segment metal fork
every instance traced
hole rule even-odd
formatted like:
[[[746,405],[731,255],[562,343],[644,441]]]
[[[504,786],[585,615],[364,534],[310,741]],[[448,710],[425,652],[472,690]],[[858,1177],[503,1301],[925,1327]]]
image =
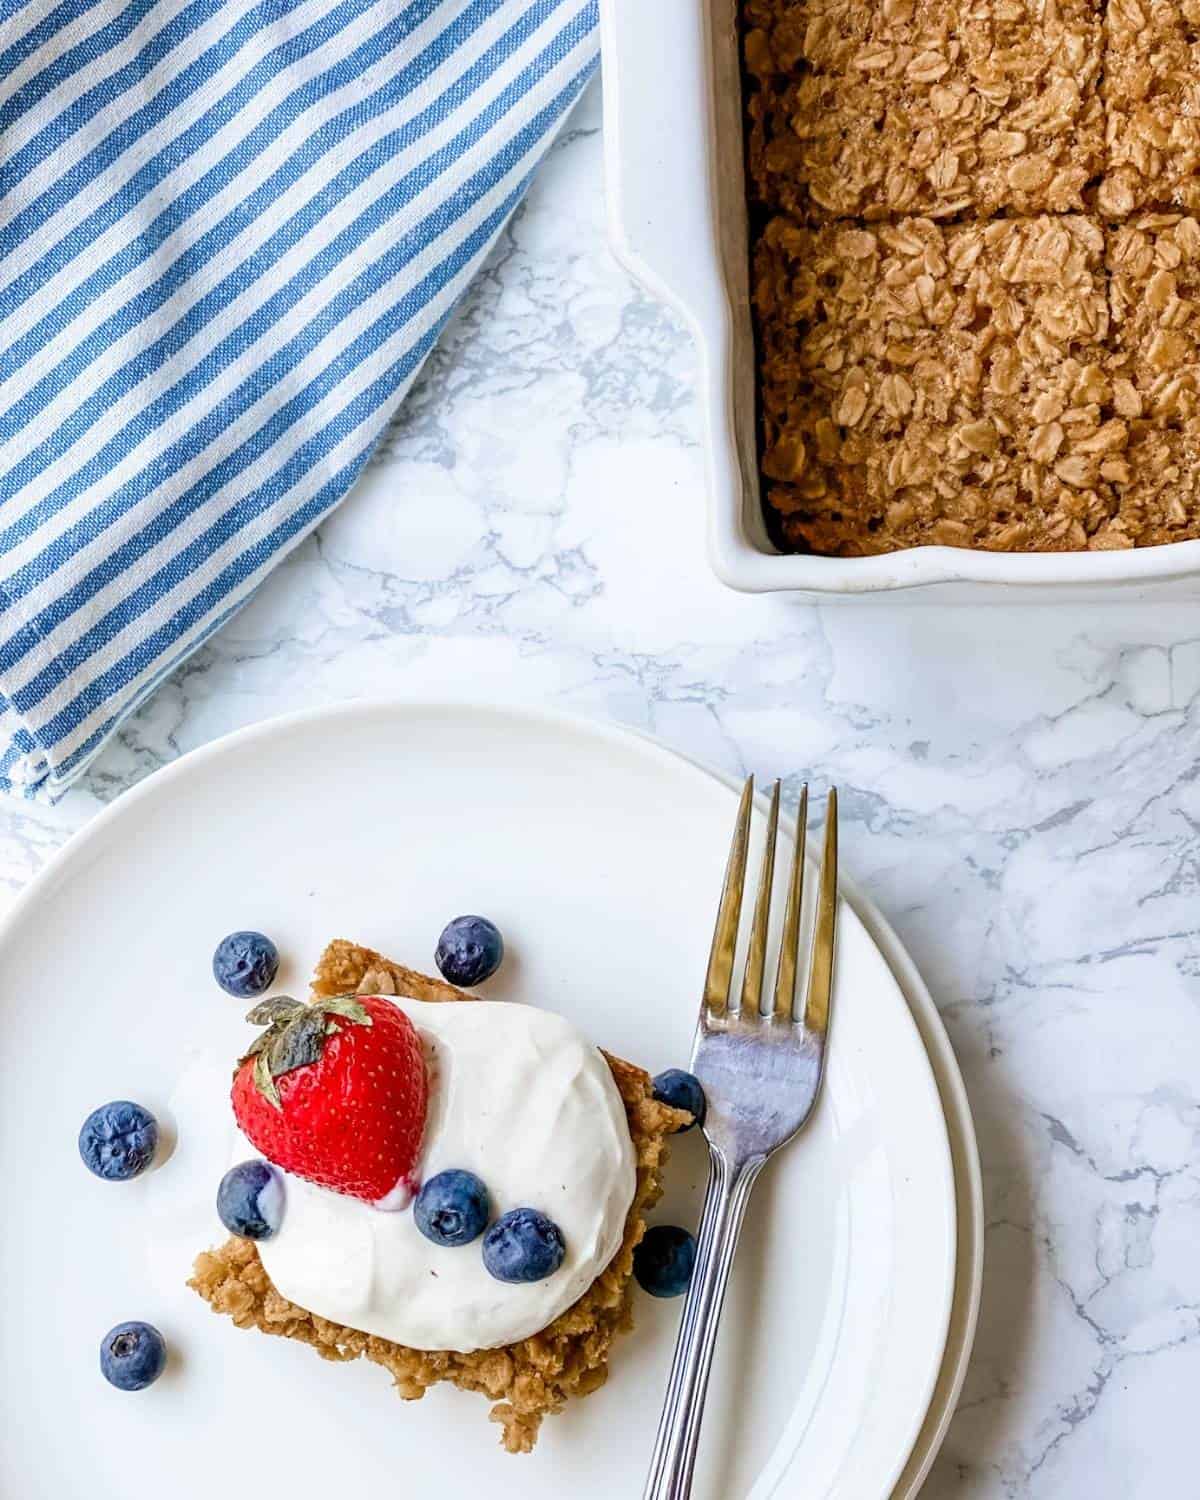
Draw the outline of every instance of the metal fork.
[[[737,1009],[732,1008],[731,988],[745,882],[754,790],[753,776],[743,789],[723,886],[701,1004],[691,1067],[705,1089],[708,1107],[704,1130],[710,1153],[710,1176],[697,1239],[697,1253],[643,1500],[685,1500],[689,1497],[710,1369],[727,1284],[751,1189],[767,1159],[796,1135],[810,1117],[821,1086],[828,1029],[836,931],[837,883],[837,792],[829,791],[819,896],[802,1014],[795,1014],[809,788],[802,790],[771,1008],[763,1015],[762,1006],[780,800],[780,782],[774,783],[746,960]]]

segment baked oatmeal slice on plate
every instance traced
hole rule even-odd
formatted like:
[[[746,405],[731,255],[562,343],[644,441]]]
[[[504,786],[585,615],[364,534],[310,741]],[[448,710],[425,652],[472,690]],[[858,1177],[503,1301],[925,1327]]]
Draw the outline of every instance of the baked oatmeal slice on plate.
[[[486,1395],[492,1403],[491,1418],[502,1426],[504,1446],[513,1454],[532,1450],[543,1417],[561,1410],[569,1398],[596,1391],[606,1380],[611,1349],[617,1335],[632,1326],[631,1287],[634,1249],[645,1232],[645,1213],[659,1197],[669,1135],[690,1123],[690,1116],[653,1099],[649,1075],[630,1063],[605,1055],[632,1143],[636,1182],[616,1253],[571,1305],[529,1336],[497,1347],[463,1350],[415,1348],[319,1315],[286,1298],[271,1282],[258,1247],[250,1240],[233,1237],[222,1247],[198,1255],[190,1284],[216,1311],[231,1317],[236,1325],[305,1343],[330,1362],[366,1359],[389,1370],[401,1398],[418,1400],[432,1384],[445,1382]],[[438,1003],[493,1004],[392,961],[367,948],[340,940],[332,942],[320,957],[312,983],[313,998],[328,998],[352,993]],[[445,1252],[453,1256],[478,1255],[478,1247],[466,1246]],[[357,1205],[365,1215],[382,1212],[367,1205]]]

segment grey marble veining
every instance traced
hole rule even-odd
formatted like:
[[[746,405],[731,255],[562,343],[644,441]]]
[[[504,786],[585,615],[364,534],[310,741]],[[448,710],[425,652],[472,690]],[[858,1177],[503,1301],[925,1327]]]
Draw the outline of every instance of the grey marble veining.
[[[889,916],[929,981],[962,1062],[980,1134],[986,1185],[988,1267],[979,1337],[962,1405],[925,1493],[946,1497],[1117,1500],[1200,1496],[1192,1439],[1200,1342],[1200,604],[1007,610],[827,609],[732,595],[715,582],[704,561],[701,470],[690,341],[675,320],[630,283],[604,243],[599,100],[592,91],[350,502],[280,568],[249,607],[144,707],[78,790],[55,809],[0,805],[0,893],[9,901],[68,835],[134,780],[227,730],[286,710],[347,697],[464,690],[548,703],[626,722],[723,767],[844,787],[844,864]]]

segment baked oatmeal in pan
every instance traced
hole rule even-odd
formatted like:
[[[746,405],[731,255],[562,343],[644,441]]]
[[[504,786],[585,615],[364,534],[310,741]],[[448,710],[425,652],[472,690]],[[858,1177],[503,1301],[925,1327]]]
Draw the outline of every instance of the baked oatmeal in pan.
[[[764,499],[772,535],[784,549],[854,557],[933,543],[1005,551],[1105,550],[1200,537],[1200,496],[1196,479],[1200,259],[1200,58],[1190,10],[1178,0],[1044,0],[932,0],[743,0],[741,10]]]

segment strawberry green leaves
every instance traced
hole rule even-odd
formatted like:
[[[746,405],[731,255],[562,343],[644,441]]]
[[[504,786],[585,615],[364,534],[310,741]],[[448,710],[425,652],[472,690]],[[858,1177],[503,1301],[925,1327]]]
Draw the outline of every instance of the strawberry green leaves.
[[[256,1057],[254,1071],[254,1082],[259,1093],[276,1109],[282,1111],[282,1105],[279,1093],[270,1071],[266,1051],[260,1051]]]
[[[289,996],[284,995],[275,997],[259,1002],[249,1011],[245,1018],[251,1025],[270,1025],[277,1021],[288,1020],[307,1009],[304,1003]]]
[[[247,1022],[266,1027],[238,1060],[238,1067],[251,1058],[255,1059],[253,1074],[256,1089],[277,1111],[283,1108],[275,1080],[292,1070],[317,1063],[321,1057],[327,1038],[341,1029],[332,1018],[337,1017],[354,1025],[372,1026],[372,1016],[356,996],[349,994],[322,999],[306,1004],[288,996],[277,996],[258,1003],[246,1015]]]

